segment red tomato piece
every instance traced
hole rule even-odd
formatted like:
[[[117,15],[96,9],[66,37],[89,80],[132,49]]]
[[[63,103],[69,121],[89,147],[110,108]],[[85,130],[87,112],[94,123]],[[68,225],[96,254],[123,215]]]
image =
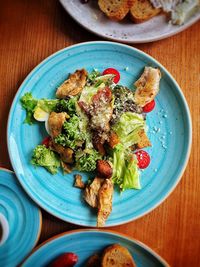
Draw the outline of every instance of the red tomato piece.
[[[135,154],[137,158],[138,162],[138,166],[140,169],[144,169],[148,167],[150,163],[150,158],[149,154],[145,151],[144,150],[140,150],[136,152],[135,153]]]
[[[48,149],[51,138],[49,135],[48,137],[44,138],[44,141],[43,139],[42,144],[46,146]]]
[[[154,109],[155,105],[155,101],[153,100],[147,104],[143,107],[143,112],[147,113],[152,111]]]
[[[60,256],[53,261],[50,266],[51,267],[71,267],[75,266],[75,265],[78,261],[78,257],[75,253],[69,252],[70,253],[65,253]]]
[[[103,71],[103,75],[110,74],[111,74],[115,75],[114,80],[113,78],[114,83],[118,83],[120,79],[120,74],[116,69],[112,68],[108,68]]]

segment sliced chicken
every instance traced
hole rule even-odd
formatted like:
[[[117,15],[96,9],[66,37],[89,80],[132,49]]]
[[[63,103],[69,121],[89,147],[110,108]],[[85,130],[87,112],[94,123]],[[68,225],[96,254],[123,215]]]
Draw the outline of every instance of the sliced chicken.
[[[57,89],[56,96],[61,99],[64,99],[69,96],[74,96],[81,92],[86,84],[88,72],[84,69],[80,69],[82,70],[77,70],[72,74],[70,74],[69,78]]]
[[[85,200],[91,207],[96,208],[98,207],[98,193],[100,188],[104,181],[104,179],[96,177],[95,177],[92,183],[86,187],[86,188],[84,192],[84,198]]]
[[[135,82],[136,89],[134,97],[134,100],[136,104],[142,107],[146,106],[145,105],[153,100],[159,91],[159,85],[161,77],[161,73],[159,69],[150,67],[145,67],[144,71],[140,78]]]
[[[72,171],[72,166],[69,164],[62,161],[61,162],[61,166],[64,173],[65,174],[73,172]]]
[[[72,164],[74,161],[73,156],[74,152],[71,148],[65,147],[61,146],[63,145],[57,144],[53,141],[52,141],[50,145],[52,150],[53,150],[59,154],[61,158],[61,160],[65,163],[67,163]]]
[[[65,121],[68,115],[66,114],[68,113],[63,112],[59,113],[53,112],[52,111],[48,119],[48,125],[50,134],[52,138],[54,138],[59,135],[62,131],[62,128]]]
[[[113,184],[111,179],[105,179],[102,186],[101,187],[98,192],[98,210],[97,223],[97,227],[102,227],[104,226],[106,221],[112,210],[112,206],[113,188]]]
[[[75,176],[75,181],[74,186],[81,189],[85,188],[85,185],[83,181],[82,180],[82,176],[78,174],[76,175]]]

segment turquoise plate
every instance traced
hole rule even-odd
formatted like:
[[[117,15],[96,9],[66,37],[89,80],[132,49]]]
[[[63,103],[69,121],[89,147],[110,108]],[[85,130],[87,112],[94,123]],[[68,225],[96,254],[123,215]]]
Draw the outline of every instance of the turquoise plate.
[[[142,190],[127,190],[121,194],[115,190],[112,213],[107,221],[106,226],[118,225],[138,218],[149,212],[160,204],[176,186],[186,166],[189,156],[191,144],[191,121],[188,106],[181,90],[176,82],[164,67],[151,57],[137,49],[125,45],[109,42],[91,42],[75,45],[61,50],[47,58],[32,71],[24,81],[14,99],[9,116],[7,134],[8,150],[13,167],[22,186],[34,201],[48,212],[64,220],[79,225],[96,226],[96,214],[83,200],[81,190],[73,187],[74,173],[64,176],[61,171],[56,175],[51,175],[42,167],[35,168],[30,163],[32,152],[36,145],[40,144],[43,139],[47,134],[43,123],[37,123],[32,126],[23,123],[26,115],[20,104],[20,98],[27,92],[31,92],[35,98],[54,98],[57,87],[65,80],[69,73],[83,67],[90,71],[96,68],[101,71],[109,67],[113,67],[119,70],[121,74],[120,83],[132,88],[134,82],[141,74],[146,65],[157,67],[161,68],[162,76],[159,94],[156,98],[156,108],[147,117],[147,122],[149,126],[149,136],[153,146],[147,149],[151,156],[151,164],[141,175]],[[82,173],[83,179],[87,179],[88,175]]]
[[[13,172],[4,169],[0,169],[0,226],[2,229],[2,238],[0,238],[0,266],[5,267],[10,267],[17,266],[31,251],[37,242],[40,234],[41,226],[41,215],[39,210],[32,201],[26,194],[20,185],[16,177]]]
[[[112,231],[85,230],[77,230],[62,234],[51,239],[46,242],[37,248],[35,252],[25,261],[22,267],[29,267],[36,266],[45,267],[49,265],[54,259],[63,253],[67,252],[71,252],[76,253],[79,259],[77,264],[74,266],[79,267],[84,266],[88,258],[92,255],[96,253],[101,253],[103,249],[110,245],[117,243],[127,248],[132,255],[137,266],[138,267],[170,267],[161,257],[148,247],[142,243],[138,241]]]

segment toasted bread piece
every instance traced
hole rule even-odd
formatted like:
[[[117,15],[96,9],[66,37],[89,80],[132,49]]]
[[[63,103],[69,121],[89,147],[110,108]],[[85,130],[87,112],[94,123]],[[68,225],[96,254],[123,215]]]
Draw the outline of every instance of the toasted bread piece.
[[[109,138],[109,140],[108,145],[112,148],[116,147],[114,146],[117,145],[119,143],[120,143],[119,137],[118,136],[115,132],[111,132]]]
[[[110,246],[105,249],[102,258],[102,267],[114,267],[112,266],[119,267],[127,266],[130,267],[136,267],[136,266],[132,257],[132,256],[128,250],[128,249],[118,244],[115,244]]]
[[[99,255],[97,254],[95,254],[91,256],[88,260],[86,264],[86,267],[101,267],[101,259]]]
[[[140,23],[148,20],[160,13],[161,9],[155,8],[153,6],[149,0],[134,0],[134,2],[130,10],[130,16],[132,20],[136,23]]]
[[[146,133],[143,128],[139,133],[140,139],[137,145],[137,146],[139,149],[144,148],[152,145],[151,144],[151,143],[147,135],[146,134]]]
[[[105,160],[99,160],[98,159],[97,164],[96,170],[99,176],[103,178],[110,178],[112,176],[112,172],[113,172],[112,168],[109,162]]]
[[[101,10],[111,19],[116,21],[120,21],[121,20],[126,16],[133,4],[134,0],[98,0],[98,4]]]

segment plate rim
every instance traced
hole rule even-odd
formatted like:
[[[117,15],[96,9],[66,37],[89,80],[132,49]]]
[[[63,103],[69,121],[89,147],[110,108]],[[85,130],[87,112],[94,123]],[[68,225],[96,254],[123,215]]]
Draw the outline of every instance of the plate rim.
[[[30,198],[31,202],[32,200],[33,202],[37,208],[38,213],[39,217],[39,225],[37,233],[37,235],[32,246],[30,250],[25,256],[18,264],[22,265],[20,264],[24,262],[24,258],[28,258],[30,254],[32,254],[33,251],[40,238],[42,229],[43,221],[42,213],[40,207],[37,205],[36,204],[32,199],[27,193],[22,186],[14,171],[11,170],[4,167],[0,167],[0,171],[3,171],[8,173],[11,174],[15,175],[15,176],[17,179],[17,181],[20,187],[28,198]]]
[[[96,32],[95,29],[89,28],[85,25],[80,22],[72,13],[64,3],[64,0],[59,0],[60,3],[63,8],[72,19],[77,23],[86,30],[102,38],[104,38],[107,40],[115,41],[120,42],[126,44],[135,44],[150,43],[156,41],[162,40],[170,37],[180,33],[188,28],[200,20],[200,13],[196,15],[198,16],[192,21],[187,22],[184,24],[179,26],[181,27],[174,31],[175,32],[167,33],[163,34],[159,36],[150,38],[144,38],[140,40],[136,40],[132,39],[131,40],[120,38],[109,36],[108,36],[103,33]]]
[[[33,249],[33,250],[23,263],[21,267],[23,267],[27,260],[35,253],[41,248],[56,240],[65,236],[75,235],[81,233],[103,233],[110,234],[113,236],[117,236],[125,240],[131,241],[131,242],[136,244],[146,250],[156,258],[166,267],[170,267],[166,260],[165,260],[155,251],[147,245],[139,240],[129,236],[128,235],[114,230],[106,229],[96,229],[88,228],[86,229],[77,229],[73,230],[65,231],[59,234],[53,236],[44,241]]]
[[[87,42],[83,42],[65,47],[57,51],[45,58],[38,64],[29,73],[25,78],[16,92],[10,107],[7,123],[7,144],[9,157],[16,176],[22,187],[32,200],[40,207],[50,214],[62,220],[76,225],[94,228],[98,228],[95,226],[93,226],[88,223],[79,223],[69,220],[58,214],[56,214],[50,209],[44,205],[40,203],[40,201],[30,194],[28,189],[26,187],[21,181],[18,177],[18,173],[12,159],[12,150],[10,146],[9,137],[9,130],[14,107],[18,96],[26,81],[30,79],[34,73],[36,71],[46,62],[50,59],[72,48],[93,44],[93,45],[98,44],[106,44],[114,46],[123,47],[130,49],[139,54],[148,58],[165,71],[170,78],[174,84],[179,93],[184,105],[186,112],[188,123],[188,140],[187,151],[184,163],[178,176],[176,180],[173,185],[163,198],[149,209],[134,218],[104,226],[103,228],[121,225],[134,221],[146,215],[155,209],[167,199],[174,190],[180,181],[187,166],[190,156],[192,144],[192,121],[189,107],[185,97],[180,87],[173,76],[169,72],[164,66],[151,56],[141,50],[126,44],[123,44],[110,41],[91,41]]]

